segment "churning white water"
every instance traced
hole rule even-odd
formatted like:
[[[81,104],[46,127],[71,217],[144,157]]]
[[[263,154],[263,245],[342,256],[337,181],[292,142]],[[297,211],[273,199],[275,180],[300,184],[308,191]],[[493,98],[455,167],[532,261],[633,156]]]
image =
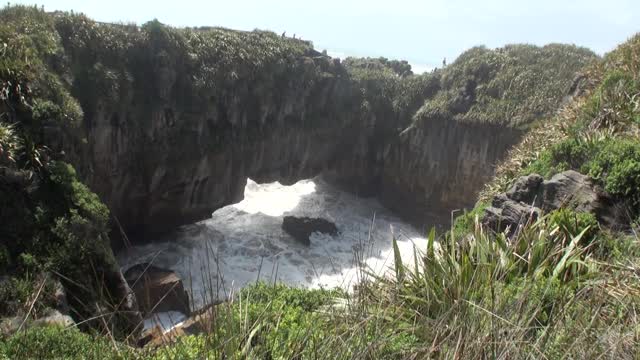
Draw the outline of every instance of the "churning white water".
[[[194,310],[212,301],[226,299],[232,291],[257,280],[282,282],[291,285],[312,288],[326,288],[341,287],[349,290],[359,280],[358,261],[380,274],[393,268],[392,235],[396,237],[404,260],[413,262],[413,248],[425,249],[426,240],[418,231],[389,212],[375,199],[358,197],[340,190],[318,177],[311,180],[303,180],[291,186],[284,186],[279,183],[259,184],[249,180],[245,190],[245,199],[241,202],[215,211],[210,219],[181,228],[171,236],[147,245],[136,246],[119,254],[118,259],[123,269],[142,262],[151,262],[157,266],[174,270],[184,279],[184,284],[193,296]],[[335,223],[340,233],[335,237],[318,233],[312,234],[310,247],[299,243],[281,229],[284,215],[323,218]],[[216,299],[211,299],[211,289],[215,292]]]

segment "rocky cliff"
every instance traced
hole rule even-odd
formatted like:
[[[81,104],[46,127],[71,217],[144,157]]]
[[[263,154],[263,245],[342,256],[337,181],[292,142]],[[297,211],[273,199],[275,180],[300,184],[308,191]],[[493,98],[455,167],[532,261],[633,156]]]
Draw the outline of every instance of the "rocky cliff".
[[[260,182],[277,181],[288,183],[314,176],[330,166],[329,160],[338,156],[351,157],[352,147],[341,148],[334,146],[338,141],[366,136],[360,130],[359,119],[350,116],[353,112],[350,103],[353,89],[345,79],[340,78],[339,69],[325,58],[315,59],[304,55],[296,60],[299,73],[294,76],[281,74],[259,84],[246,79],[239,79],[225,90],[224,96],[200,94],[182,81],[190,75],[173,68],[166,69],[170,79],[178,79],[154,88],[152,93],[136,90],[137,79],[128,90],[136,95],[107,104],[89,105],[90,100],[78,94],[85,111],[89,153],[82,162],[87,181],[109,206],[127,230],[137,232],[163,231],[179,225],[207,218],[217,208],[240,201],[248,177]],[[318,62],[329,62],[328,77],[320,79],[316,77]]]
[[[139,28],[91,23],[84,19],[61,17],[55,22],[66,56],[62,67],[73,94],[79,101],[84,112],[85,145],[74,145],[68,152],[89,186],[101,196],[125,231],[136,238],[207,218],[214,210],[241,200],[247,177],[262,182],[290,183],[323,173],[361,195],[378,195],[385,204],[419,225],[427,221],[429,214],[446,215],[452,210],[472,205],[479,189],[492,175],[493,167],[518,139],[521,132],[502,119],[494,122],[453,120],[456,115],[469,113],[478,104],[488,106],[482,91],[501,78],[505,65],[488,68],[462,62],[447,69],[420,76],[394,73],[386,68],[359,67],[351,60],[344,64],[314,51],[310,43],[258,31],[246,33],[220,29],[174,29],[152,22]],[[423,104],[438,103],[445,97],[451,114],[417,122],[414,115]],[[95,49],[95,41],[115,38],[125,40]],[[491,90],[489,99],[510,100],[499,88]],[[550,54],[536,54],[541,58]]]
[[[459,122],[444,119],[430,121],[422,127],[412,127],[403,132],[385,151],[382,181],[379,194],[383,203],[388,207],[416,223],[421,224],[426,220],[437,221],[448,221],[452,210],[460,210],[473,205],[478,191],[493,175],[495,165],[504,157],[508,149],[520,139],[522,131],[498,125]]]
[[[519,131],[499,125],[463,123],[445,120],[431,122],[426,127],[412,128],[402,133],[393,127],[394,114],[384,117],[383,110],[362,115],[360,105],[365,99],[339,63],[323,57],[306,54],[297,60],[304,70],[296,78],[286,74],[257,86],[253,81],[239,80],[221,98],[213,96],[203,99],[197,92],[175,80],[161,87],[165,95],[127,89],[127,93],[139,94],[109,104],[97,103],[94,108],[81,92],[77,94],[85,111],[89,155],[83,162],[87,181],[109,206],[125,229],[135,235],[168,229],[207,218],[214,210],[241,200],[247,177],[259,182],[291,183],[326,172],[336,181],[363,195],[380,195],[382,202],[417,223],[424,223],[428,214],[446,214],[449,210],[472,205],[475,194],[492,175],[493,167],[510,146],[518,140]],[[189,76],[167,68],[168,79],[179,79]],[[322,63],[329,64],[322,78],[317,78]],[[192,101],[189,105],[173,100],[181,97]],[[147,100],[148,106],[136,105]]]

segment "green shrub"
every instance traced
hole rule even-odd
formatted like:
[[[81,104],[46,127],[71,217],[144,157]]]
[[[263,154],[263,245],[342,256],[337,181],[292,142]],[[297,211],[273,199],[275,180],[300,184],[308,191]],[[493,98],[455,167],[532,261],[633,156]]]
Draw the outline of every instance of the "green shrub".
[[[576,129],[583,129],[587,126],[594,128],[610,128],[620,130],[632,124],[640,125],[640,111],[638,107],[638,100],[634,97],[640,90],[640,86],[639,79],[632,74],[616,69],[614,69],[606,73],[602,81],[580,111]]]
[[[0,304],[4,304],[0,310],[0,315],[7,316],[13,315],[20,310],[24,310],[27,306],[28,300],[34,291],[34,281],[28,277],[12,277],[0,283]]]
[[[605,137],[600,139],[592,140],[586,140],[568,139],[552,146],[540,155],[537,160],[524,169],[522,173],[530,173],[535,172],[547,177],[564,170],[572,169],[588,175],[601,182],[606,190],[613,195],[628,200],[634,211],[638,211],[640,207],[640,194],[637,190],[640,186],[640,142],[634,139]]]
[[[18,137],[15,131],[14,126],[0,122],[0,165],[10,166],[15,164],[15,160],[20,149],[20,142]]]
[[[476,204],[473,209],[469,211],[465,210],[463,214],[458,216],[454,219],[453,228],[455,234],[461,236],[469,232],[473,231],[476,223],[476,218],[481,219],[484,213],[484,211],[490,204],[481,202]]]
[[[71,165],[63,162],[54,162],[50,169],[50,177],[52,184],[65,200],[64,208],[77,209],[80,215],[89,219],[95,225],[97,233],[101,233],[107,230],[107,225],[109,217],[109,210],[100,200],[98,196],[90,190],[87,186],[80,182],[74,169]]]
[[[586,230],[586,231],[582,236],[582,244],[590,244],[599,233],[599,226],[598,222],[593,214],[584,212],[577,212],[567,208],[563,208],[552,212],[548,216],[548,220],[551,226],[552,227],[556,226],[564,233],[567,238],[572,238],[579,235]]]
[[[74,328],[65,329],[54,326],[50,327],[35,327],[14,335],[0,343],[0,356],[4,356],[9,359],[119,359],[127,357],[130,351],[123,347],[115,349],[106,337],[92,337]]]
[[[422,121],[440,117],[464,121],[502,124],[506,126],[515,126],[524,127],[536,120],[552,115],[567,93],[576,72],[597,58],[594,53],[587,49],[569,45],[551,44],[543,47],[528,45],[508,45],[502,48],[491,50],[484,47],[475,47],[464,52],[451,64],[442,70],[441,81],[442,89],[432,101],[427,102],[417,114],[416,119]]]
[[[410,64],[405,60],[390,60],[384,57],[374,58],[361,58],[347,57],[343,62],[345,66],[352,69],[373,70],[386,72],[390,72],[397,76],[406,76],[413,75]]]

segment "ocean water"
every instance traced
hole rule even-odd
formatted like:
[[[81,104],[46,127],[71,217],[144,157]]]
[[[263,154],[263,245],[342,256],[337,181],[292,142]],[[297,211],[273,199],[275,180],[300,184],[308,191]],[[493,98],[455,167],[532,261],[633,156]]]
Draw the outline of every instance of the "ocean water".
[[[413,262],[414,247],[423,252],[426,246],[425,235],[399,219],[373,198],[362,198],[343,191],[317,177],[286,186],[279,183],[259,184],[249,180],[246,187],[244,201],[215,211],[210,219],[180,228],[173,233],[149,244],[132,247],[118,254],[117,258],[123,270],[142,261],[178,272],[192,298],[193,309],[198,309],[214,301],[227,299],[240,288],[257,280],[282,282],[290,285],[311,288],[330,288],[339,287],[349,290],[361,279],[363,266],[380,275],[393,270],[394,262],[391,238],[396,237],[404,261]],[[335,223],[339,231],[338,237],[314,232],[310,239],[310,247],[299,243],[282,230],[281,226],[284,215],[324,218]],[[163,317],[163,328],[167,320]]]

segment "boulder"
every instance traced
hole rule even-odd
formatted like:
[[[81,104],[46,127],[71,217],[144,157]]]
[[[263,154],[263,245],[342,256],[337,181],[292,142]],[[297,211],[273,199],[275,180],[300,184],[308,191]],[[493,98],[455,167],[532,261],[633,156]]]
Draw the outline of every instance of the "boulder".
[[[54,326],[67,327],[75,325],[75,321],[68,315],[63,315],[60,311],[51,309],[47,314],[47,315],[38,319],[34,320],[32,326]]]
[[[542,207],[544,211],[551,211],[563,207],[569,207],[581,212],[589,212],[595,215],[598,221],[606,227],[618,230],[628,227],[627,214],[626,207],[623,201],[616,199],[606,192],[589,177],[581,174],[575,171],[566,171],[552,177],[549,181],[544,181],[544,195]]]
[[[318,232],[335,236],[338,234],[338,230],[335,224],[325,219],[319,218],[298,217],[290,216],[285,216],[282,225],[282,229],[298,241],[305,245],[310,245],[310,235],[315,232]]]
[[[132,289],[135,295],[140,309],[145,315],[169,311],[176,311],[181,312],[186,315],[190,315],[189,296],[185,289],[182,281],[176,273],[170,270],[160,268],[147,263],[144,263],[135,265],[127,270],[124,275],[126,280]]]
[[[541,210],[535,206],[531,206],[525,203],[516,201],[510,199],[504,194],[500,194],[495,198],[491,206],[485,209],[485,211],[482,223],[497,232],[502,232],[508,229],[511,234],[521,225],[536,221],[541,214]]]
[[[554,175],[549,181],[544,181],[540,175],[536,174],[520,177],[508,191],[493,198],[491,206],[486,208],[482,220],[483,224],[498,232],[508,230],[512,235],[519,227],[537,219],[544,213],[566,207],[579,212],[588,212],[593,214],[601,225],[614,230],[620,230],[628,227],[626,212],[624,202],[616,199],[606,192],[591,178],[575,171],[571,170]]]
[[[54,279],[52,299],[54,304],[55,309],[64,314],[69,314],[70,310],[67,297],[67,293],[62,284],[58,279]]]
[[[539,206],[541,198],[542,185],[544,181],[543,177],[537,174],[531,174],[531,175],[520,177],[506,193],[506,197],[512,200],[535,206]]]
[[[137,302],[135,293],[118,267],[114,264],[103,272],[103,276],[104,282],[113,299],[118,301],[105,304],[95,304],[96,313],[95,316],[115,312],[115,317],[106,317],[116,323],[117,328],[125,334],[131,335],[138,334],[140,330],[140,325],[143,321],[141,312]],[[73,298],[74,294],[67,289],[69,296]],[[102,309],[106,304],[106,313]],[[103,321],[100,321],[99,326],[103,326]]]

